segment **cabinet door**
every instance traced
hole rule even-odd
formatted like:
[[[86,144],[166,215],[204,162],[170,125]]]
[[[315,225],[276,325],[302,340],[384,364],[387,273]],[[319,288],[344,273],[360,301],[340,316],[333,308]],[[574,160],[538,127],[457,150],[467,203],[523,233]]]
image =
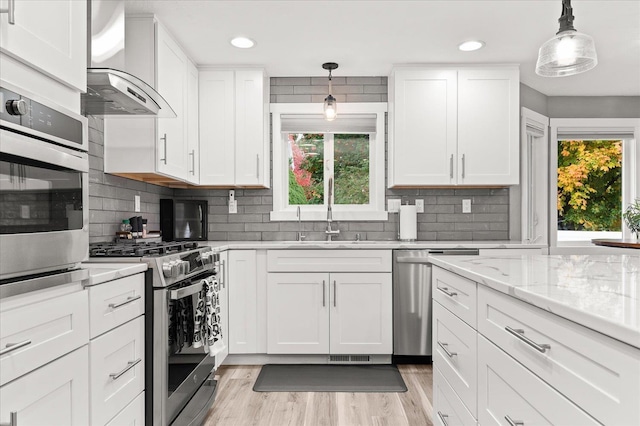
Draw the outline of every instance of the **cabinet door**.
[[[393,112],[393,130],[390,134],[390,146],[389,153],[390,167],[389,186],[410,185],[431,185],[455,183],[456,131],[457,97],[456,70],[397,70],[394,77]]]
[[[235,185],[262,185],[266,182],[265,186],[269,186],[268,172],[264,166],[265,162],[265,144],[269,144],[265,141],[265,86],[263,70],[240,70],[235,72],[235,112],[236,124],[235,128],[236,156]]]
[[[234,71],[200,71],[199,76],[200,156],[200,185],[235,185],[235,131],[234,108]]]
[[[267,281],[267,354],[325,354],[329,352],[329,273],[269,273]]]
[[[187,59],[187,91],[185,123],[185,136],[187,140],[187,181],[195,184],[199,183],[200,154],[199,145],[199,130],[198,125],[199,121],[198,106],[199,101],[198,98],[198,71],[194,63]]]
[[[86,92],[86,60],[87,2],[72,0],[15,0],[15,24],[11,25],[7,23],[7,14],[0,14],[0,51],[24,62],[65,84],[75,88],[82,92]],[[8,0],[1,0],[0,8],[7,8]]]
[[[332,273],[330,277],[330,354],[392,354],[392,285],[391,273]]]
[[[175,111],[177,118],[158,118],[157,164],[158,172],[181,179],[187,179],[187,147],[184,132],[186,107],[185,102],[187,90],[187,80],[186,73],[188,60],[181,48],[171,37],[161,24],[157,24],[157,90]]]
[[[519,84],[518,69],[507,69],[481,70],[459,70],[458,75],[458,184],[505,185],[518,184],[519,180]]]
[[[229,338],[228,342],[230,354],[256,353],[257,349],[257,279],[256,250],[234,250],[229,253],[229,279],[228,283],[229,293]]]
[[[220,306],[220,323],[222,338],[222,340],[225,344],[225,348],[215,356],[215,366],[217,368],[222,364],[229,353],[229,319],[228,274],[228,269],[229,265],[228,252],[220,253],[220,266],[218,278],[220,286],[219,298]]]
[[[22,426],[39,426],[43,425],[52,426],[84,426],[89,424],[89,387],[88,350],[86,345],[6,385],[0,387],[0,423],[9,424],[10,412],[17,412],[18,424]]]

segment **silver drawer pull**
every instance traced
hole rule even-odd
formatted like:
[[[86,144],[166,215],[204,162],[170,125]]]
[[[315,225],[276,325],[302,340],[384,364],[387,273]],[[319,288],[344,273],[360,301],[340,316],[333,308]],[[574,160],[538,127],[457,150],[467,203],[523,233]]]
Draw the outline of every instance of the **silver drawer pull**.
[[[448,418],[448,415],[444,414],[442,414],[439,410],[437,413],[441,421],[444,425],[444,426],[448,426],[448,422],[447,424],[446,418]]]
[[[127,298],[128,299],[124,301],[119,303],[112,303],[108,305],[109,308],[114,309],[118,308],[125,305],[133,302],[141,298],[143,296],[139,295],[134,297],[131,296]]]
[[[139,358],[137,360],[128,362],[127,366],[124,369],[117,373],[112,373],[108,376],[113,380],[116,380],[136,365],[140,363],[143,359]]]
[[[452,291],[447,291],[450,290],[446,287],[438,287],[438,291],[439,290],[449,296],[452,297],[457,295],[457,293]]]
[[[8,6],[9,7],[0,9],[0,13],[7,13],[8,15],[8,24],[13,25],[15,25],[15,0],[8,0]],[[16,425],[17,423],[17,417],[16,419]],[[13,423],[10,424],[13,425]]]
[[[0,350],[0,356],[9,353],[13,351],[31,344],[33,342],[30,340],[26,340],[18,343],[7,343],[4,349]]]
[[[524,342],[538,351],[544,353],[552,347],[547,344],[539,344],[530,339],[524,335],[524,329],[514,329],[506,325],[505,330],[522,341]]]
[[[442,343],[439,341],[438,340],[438,344],[451,359],[453,356],[457,356],[457,353],[455,352],[450,352],[447,348],[448,344],[446,343]]]
[[[9,423],[0,423],[0,426],[18,426],[17,412],[10,412],[10,419]]]
[[[510,426],[523,426],[524,424],[524,422],[520,420],[512,420],[509,415],[505,416],[505,420],[509,423]]]

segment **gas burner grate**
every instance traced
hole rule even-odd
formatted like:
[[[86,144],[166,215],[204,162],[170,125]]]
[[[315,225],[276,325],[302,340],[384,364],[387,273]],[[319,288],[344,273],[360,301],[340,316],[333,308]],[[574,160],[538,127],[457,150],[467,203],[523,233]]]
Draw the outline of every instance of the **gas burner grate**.
[[[182,252],[188,250],[194,249],[198,247],[198,242],[185,241],[183,242],[139,243],[95,243],[90,245],[90,257],[133,257],[156,256]]]

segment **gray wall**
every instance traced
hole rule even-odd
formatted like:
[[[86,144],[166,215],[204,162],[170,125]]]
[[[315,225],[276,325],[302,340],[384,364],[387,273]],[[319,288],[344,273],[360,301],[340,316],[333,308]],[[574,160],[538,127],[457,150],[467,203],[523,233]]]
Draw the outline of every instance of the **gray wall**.
[[[509,190],[505,189],[420,189],[386,190],[386,198],[401,198],[403,203],[413,204],[417,197],[425,200],[425,213],[418,214],[418,240],[508,240]],[[272,189],[258,190],[254,189],[236,190],[235,196],[238,201],[238,214],[229,214],[227,204],[227,190],[197,190],[175,189],[176,198],[206,199],[209,203],[209,240],[253,240],[258,241],[281,240],[294,240],[299,227],[297,222],[273,222],[268,219],[272,207]],[[327,77],[284,78],[271,78],[271,103],[296,102],[322,102],[328,93]],[[387,102],[387,77],[334,77],[333,82],[333,93],[339,102]],[[389,214],[389,221],[343,222],[336,223],[341,232],[337,239],[354,239],[358,233],[363,239],[378,240],[395,240],[397,236],[397,214]],[[301,227],[309,240],[323,240],[326,222],[302,222]],[[462,214],[461,206],[463,198],[472,199],[472,214]]]
[[[173,194],[172,189],[111,175],[104,173],[104,120],[100,117],[89,116],[89,161],[90,165],[89,178],[90,242],[111,241],[119,229],[122,219],[127,219],[135,215],[140,215],[148,219],[148,230],[159,229],[159,198],[172,198]],[[134,213],[134,195],[141,195],[141,213]]]
[[[542,93],[524,84],[520,83],[520,106],[525,107],[536,112],[545,116],[548,116],[548,97]]]

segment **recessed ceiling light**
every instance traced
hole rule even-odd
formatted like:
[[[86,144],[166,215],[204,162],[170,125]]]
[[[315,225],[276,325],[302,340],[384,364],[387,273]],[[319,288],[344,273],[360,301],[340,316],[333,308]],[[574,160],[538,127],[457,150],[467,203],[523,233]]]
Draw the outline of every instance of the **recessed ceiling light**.
[[[478,40],[471,40],[462,43],[458,46],[459,50],[464,51],[474,51],[480,49],[486,44],[482,41]]]
[[[252,40],[246,37],[235,37],[229,42],[235,47],[245,49],[254,47],[256,43]]]

